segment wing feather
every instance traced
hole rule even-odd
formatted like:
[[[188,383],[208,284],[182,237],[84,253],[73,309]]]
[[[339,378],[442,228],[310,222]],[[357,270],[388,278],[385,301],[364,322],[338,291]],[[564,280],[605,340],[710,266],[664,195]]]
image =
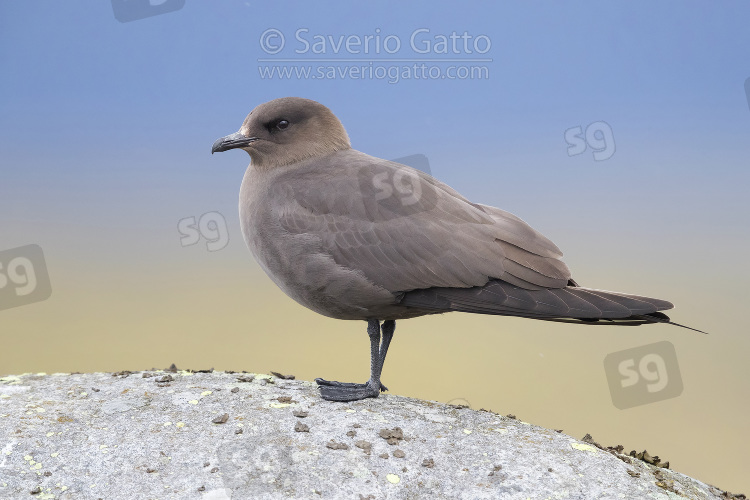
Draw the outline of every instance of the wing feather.
[[[394,293],[433,287],[471,287],[485,285],[490,279],[502,279],[527,289],[564,287],[570,278],[570,271],[560,259],[561,253],[555,245],[520,219],[499,209],[471,203],[451,188],[419,170],[350,150],[336,153],[308,168],[288,169],[272,186],[275,212],[282,227],[288,232],[317,239],[321,253],[327,254],[340,266],[362,272],[370,281]],[[409,185],[409,190],[397,182],[397,178]]]

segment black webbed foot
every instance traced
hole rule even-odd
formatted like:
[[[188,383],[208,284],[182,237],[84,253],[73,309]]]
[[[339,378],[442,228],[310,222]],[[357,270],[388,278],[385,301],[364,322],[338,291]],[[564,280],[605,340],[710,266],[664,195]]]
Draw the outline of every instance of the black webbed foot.
[[[319,378],[314,379],[319,385],[321,396],[324,400],[346,402],[378,397],[380,390],[388,390],[382,385],[369,382],[364,384],[329,381]]]
[[[329,381],[321,378],[316,378],[315,381],[318,385],[324,386],[347,387],[353,388],[358,387],[363,387],[368,386],[369,382],[364,384],[333,381]],[[385,393],[389,389],[381,383],[380,384],[380,391]]]

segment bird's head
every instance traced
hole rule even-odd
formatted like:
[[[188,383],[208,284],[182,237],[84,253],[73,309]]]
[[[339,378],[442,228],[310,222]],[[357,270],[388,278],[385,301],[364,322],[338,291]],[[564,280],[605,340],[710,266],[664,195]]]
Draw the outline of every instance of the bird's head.
[[[348,136],[343,126],[334,114],[326,107],[315,101],[297,97],[286,97],[273,100],[259,105],[247,116],[238,132],[219,139],[212,145],[212,153],[225,151],[238,148],[250,153],[253,165],[257,167],[272,167],[291,164],[309,158],[321,156],[351,147]]]

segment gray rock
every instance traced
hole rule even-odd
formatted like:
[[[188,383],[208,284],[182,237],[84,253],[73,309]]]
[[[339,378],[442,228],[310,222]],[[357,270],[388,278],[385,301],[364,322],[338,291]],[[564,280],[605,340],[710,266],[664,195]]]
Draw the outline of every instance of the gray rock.
[[[438,498],[485,499],[567,498],[720,499],[723,492],[688,476],[599,448],[570,436],[486,411],[478,411],[391,395],[346,404],[323,401],[312,383],[256,374],[251,382],[237,382],[239,375],[224,372],[202,373],[176,371],[169,382],[156,382],[160,377],[115,377],[108,373],[32,375],[0,377],[0,498],[7,499],[242,499],[309,498],[333,499]],[[396,440],[400,458],[384,458],[396,448],[381,436],[386,434]],[[308,432],[294,432],[298,422],[302,410]]]

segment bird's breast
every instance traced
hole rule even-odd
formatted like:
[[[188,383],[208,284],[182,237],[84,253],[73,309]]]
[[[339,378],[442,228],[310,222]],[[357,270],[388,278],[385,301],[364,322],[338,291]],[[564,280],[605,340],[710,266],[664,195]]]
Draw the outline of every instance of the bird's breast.
[[[289,296],[302,305],[323,315],[340,319],[368,319],[382,314],[381,309],[390,307],[395,301],[394,295],[370,282],[361,272],[338,265],[323,246],[319,236],[303,232],[291,233],[280,224],[278,207],[283,204],[282,200],[272,200],[274,189],[274,179],[249,169],[244,178],[240,193],[239,215],[244,239],[249,249],[260,266],[276,285]]]

